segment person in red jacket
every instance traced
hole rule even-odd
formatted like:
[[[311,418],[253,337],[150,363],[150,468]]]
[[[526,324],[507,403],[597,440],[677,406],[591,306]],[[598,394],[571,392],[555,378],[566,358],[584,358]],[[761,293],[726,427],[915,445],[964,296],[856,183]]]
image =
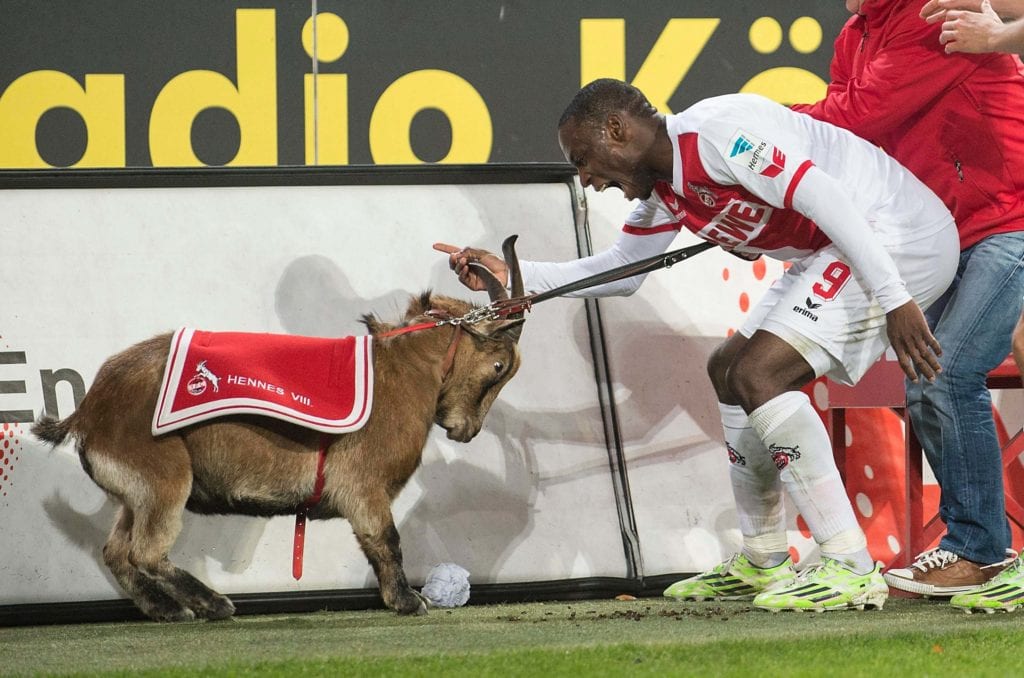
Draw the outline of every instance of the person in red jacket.
[[[846,0],[846,7],[854,13],[837,36],[826,97],[814,105],[796,105],[793,109],[845,128],[877,144],[913,172],[945,202],[957,221],[962,251],[956,279],[945,296],[929,309],[928,319],[942,347],[941,372],[934,382],[907,383],[907,401],[913,424],[941,490],[939,511],[947,530],[937,548],[921,553],[909,567],[889,570],[884,577],[891,587],[927,595],[950,596],[976,589],[1004,569],[1012,539],[1004,508],[1002,464],[985,377],[1010,352],[1010,336],[1021,313],[1024,290],[1024,67],[1018,57],[1006,54],[946,54],[940,39],[941,23],[922,20],[923,0]]]
[[[958,52],[982,53],[991,52],[1019,53],[1024,50],[1024,0],[997,0],[999,11],[994,8],[989,0],[929,0],[921,10],[921,15],[930,23],[941,22],[940,41],[947,53]],[[1011,565],[977,589],[955,595],[950,601],[951,605],[969,612],[980,611],[1013,611],[1024,605],[1024,559],[1018,557]],[[1012,336],[1012,353],[1019,370],[1024,374],[1024,312],[1018,320]],[[1004,22],[1003,17],[1010,18],[1010,22]]]

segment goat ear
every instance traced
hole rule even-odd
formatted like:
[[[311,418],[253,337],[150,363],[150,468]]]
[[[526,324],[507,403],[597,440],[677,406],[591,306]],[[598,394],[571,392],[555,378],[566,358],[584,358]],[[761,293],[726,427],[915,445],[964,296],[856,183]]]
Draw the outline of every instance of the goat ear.
[[[379,333],[385,329],[385,325],[378,318],[371,314],[366,314],[361,317],[362,322],[372,336]]]
[[[411,296],[410,301],[405,314],[405,320],[410,320],[422,315],[432,308],[431,295],[430,291],[427,291],[418,296]]]

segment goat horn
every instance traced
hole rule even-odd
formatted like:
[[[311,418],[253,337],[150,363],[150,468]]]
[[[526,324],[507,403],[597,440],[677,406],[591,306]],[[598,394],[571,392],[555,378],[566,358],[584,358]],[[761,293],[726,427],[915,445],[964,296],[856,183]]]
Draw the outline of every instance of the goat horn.
[[[478,277],[482,278],[485,282],[491,303],[508,299],[508,292],[497,277],[485,266],[478,262],[470,262],[469,266],[473,266]]]
[[[519,235],[513,234],[506,238],[502,245],[503,256],[511,279],[511,297],[515,299],[523,297],[525,293],[520,268],[518,257],[515,250],[515,244]],[[523,318],[525,315],[524,311],[519,313],[508,316],[511,319]]]

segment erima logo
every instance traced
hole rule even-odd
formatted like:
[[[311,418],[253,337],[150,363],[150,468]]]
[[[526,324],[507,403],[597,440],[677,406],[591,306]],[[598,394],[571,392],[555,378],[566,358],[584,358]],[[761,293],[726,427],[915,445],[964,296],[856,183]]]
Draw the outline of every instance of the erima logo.
[[[735,142],[730,153],[730,157],[735,157],[752,149],[754,146],[752,142],[748,140],[743,136],[739,136]]]
[[[792,310],[795,312],[808,318],[815,322],[818,322],[818,316],[808,309],[815,309],[820,308],[821,304],[813,303],[809,297],[807,297],[805,302],[807,307],[805,308],[798,305],[794,306]]]

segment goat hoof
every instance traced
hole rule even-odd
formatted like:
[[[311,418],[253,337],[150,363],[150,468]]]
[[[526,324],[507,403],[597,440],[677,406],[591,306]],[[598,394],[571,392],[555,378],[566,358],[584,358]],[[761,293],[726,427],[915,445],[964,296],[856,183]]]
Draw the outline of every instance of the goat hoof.
[[[406,615],[423,615],[427,614],[427,601],[418,593],[410,589],[407,593],[403,594],[396,602],[394,608],[399,614]]]
[[[150,590],[144,595],[138,597],[134,601],[140,610],[149,618],[158,622],[186,622],[195,620],[196,615],[192,610],[161,590]]]
[[[213,621],[225,619],[231,617],[235,612],[235,607],[231,601],[225,596],[221,595],[217,595],[205,604],[203,609],[197,611],[197,616]]]
[[[397,612],[402,615],[413,615],[418,616],[425,615],[428,613],[426,604],[421,601],[417,601],[414,605],[396,609]]]
[[[157,622],[190,622],[196,620],[196,615],[190,608],[179,607],[175,609],[152,609],[146,612],[147,616]]]

